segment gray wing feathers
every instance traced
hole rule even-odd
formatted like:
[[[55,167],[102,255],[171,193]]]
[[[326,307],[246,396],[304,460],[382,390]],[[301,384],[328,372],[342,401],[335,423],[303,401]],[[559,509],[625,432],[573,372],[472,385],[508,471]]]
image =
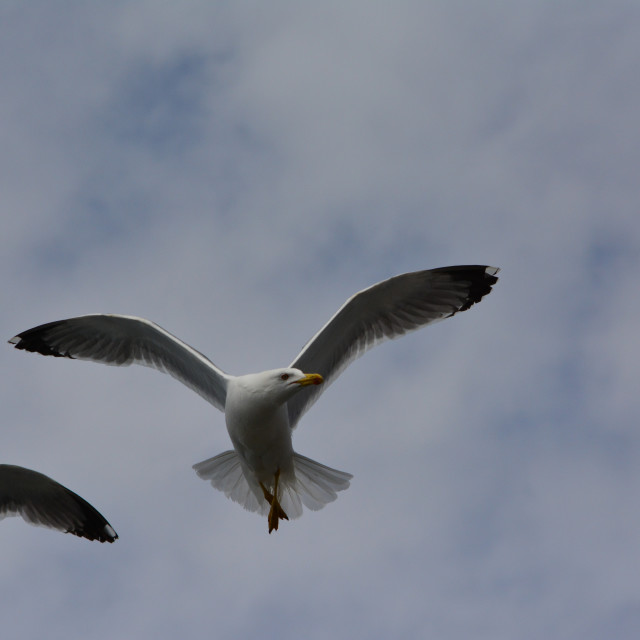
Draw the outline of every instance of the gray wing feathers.
[[[90,360],[110,365],[123,366],[135,363],[151,367],[170,374],[195,391],[219,409],[224,410],[226,396],[227,376],[203,355],[154,323],[141,318],[119,315],[97,314],[78,317],[44,324],[21,333],[9,340],[16,348],[51,356]]]
[[[112,542],[119,537],[106,519],[89,503],[73,492],[45,475],[19,466],[0,464],[0,518],[12,515],[20,515],[31,524],[45,526],[92,540],[103,542]]]
[[[387,339],[391,339],[468,309],[490,292],[497,279],[498,268],[480,265],[447,267],[403,274],[378,283],[352,296],[317,334],[309,341],[291,365],[305,372],[322,374],[325,383],[295,396],[288,403],[290,425],[294,427],[301,416],[348,364],[374,346]]]

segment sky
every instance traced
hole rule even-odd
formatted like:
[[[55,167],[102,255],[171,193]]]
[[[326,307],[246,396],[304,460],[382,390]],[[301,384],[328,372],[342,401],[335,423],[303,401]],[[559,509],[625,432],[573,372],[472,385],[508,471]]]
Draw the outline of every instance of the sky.
[[[0,5],[0,209],[0,327],[5,339],[41,323],[100,311],[151,318],[234,375],[286,365],[347,298],[360,289],[402,272],[459,264],[489,264],[503,269],[492,294],[464,314],[376,348],[351,365],[305,416],[293,436],[296,451],[354,475],[350,488],[320,512],[308,512],[268,536],[266,520],[246,511],[194,475],[191,465],[230,448],[222,414],[170,377],[142,367],[115,368],[0,349],[1,462],[38,469],[79,493],[105,515],[121,537],[112,545],[91,542],[9,518],[0,521],[0,618],[8,638],[110,638],[414,638],[495,640],[637,638],[640,634],[640,412],[638,339],[640,254],[640,83],[640,6],[636,1],[588,2],[239,2],[119,0],[97,3],[31,1]]]

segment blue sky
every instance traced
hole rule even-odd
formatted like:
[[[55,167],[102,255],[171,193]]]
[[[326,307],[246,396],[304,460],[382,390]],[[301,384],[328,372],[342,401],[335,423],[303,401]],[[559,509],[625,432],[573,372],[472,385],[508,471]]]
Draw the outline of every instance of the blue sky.
[[[267,535],[266,524],[197,478],[190,465],[229,448],[222,415],[175,380],[143,368],[116,369],[1,349],[2,461],[45,472],[84,496],[105,514],[121,537],[115,545],[99,545],[9,519],[0,522],[2,628],[22,638],[192,637],[326,638],[557,639],[636,638],[640,632],[638,345],[640,230],[638,206],[640,10],[636,2],[584,3],[286,3],[147,2],[122,0],[110,3],[5,3],[0,10],[1,135],[0,200],[1,327],[6,338],[43,322],[94,312],[126,313],[151,318],[235,374],[286,365],[351,293],[401,272],[468,262],[501,266],[501,279],[492,294],[469,312],[376,349],[351,366],[304,418],[293,439],[298,452],[355,475],[351,487],[335,502]]]

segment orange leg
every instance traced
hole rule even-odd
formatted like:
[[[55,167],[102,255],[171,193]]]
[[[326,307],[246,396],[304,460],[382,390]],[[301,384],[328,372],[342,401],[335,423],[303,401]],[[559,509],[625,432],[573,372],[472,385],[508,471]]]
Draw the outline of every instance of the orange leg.
[[[274,490],[273,494],[269,492],[267,488],[261,483],[260,483],[265,499],[270,505],[270,510],[268,516],[269,534],[274,530],[278,530],[278,524],[280,519],[288,520],[289,518],[280,505],[278,498],[278,488],[280,472],[279,468],[274,475]]]

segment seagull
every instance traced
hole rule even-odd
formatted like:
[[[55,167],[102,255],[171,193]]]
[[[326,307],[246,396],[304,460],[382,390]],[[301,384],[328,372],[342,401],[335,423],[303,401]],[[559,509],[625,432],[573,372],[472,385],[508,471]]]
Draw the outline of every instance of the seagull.
[[[0,517],[21,515],[25,521],[32,524],[45,526],[91,540],[113,543],[118,536],[107,520],[90,504],[78,495],[49,477],[39,472],[19,466],[0,463]]]
[[[305,507],[316,511],[337,498],[337,492],[348,489],[352,475],[322,464],[293,451],[292,432],[302,416],[349,363],[377,344],[468,309],[489,293],[496,282],[499,268],[480,265],[445,267],[402,274],[380,282],[353,295],[311,339],[288,367],[237,376],[228,375],[202,354],[153,322],[139,317],[109,314],[95,314],[47,323],[20,333],[9,341],[15,348],[50,356],[89,360],[119,366],[137,363],[168,373],[192,389],[224,413],[227,428],[233,449],[193,465],[196,474],[248,510],[267,516],[269,533],[278,529],[279,521],[299,517]]]

